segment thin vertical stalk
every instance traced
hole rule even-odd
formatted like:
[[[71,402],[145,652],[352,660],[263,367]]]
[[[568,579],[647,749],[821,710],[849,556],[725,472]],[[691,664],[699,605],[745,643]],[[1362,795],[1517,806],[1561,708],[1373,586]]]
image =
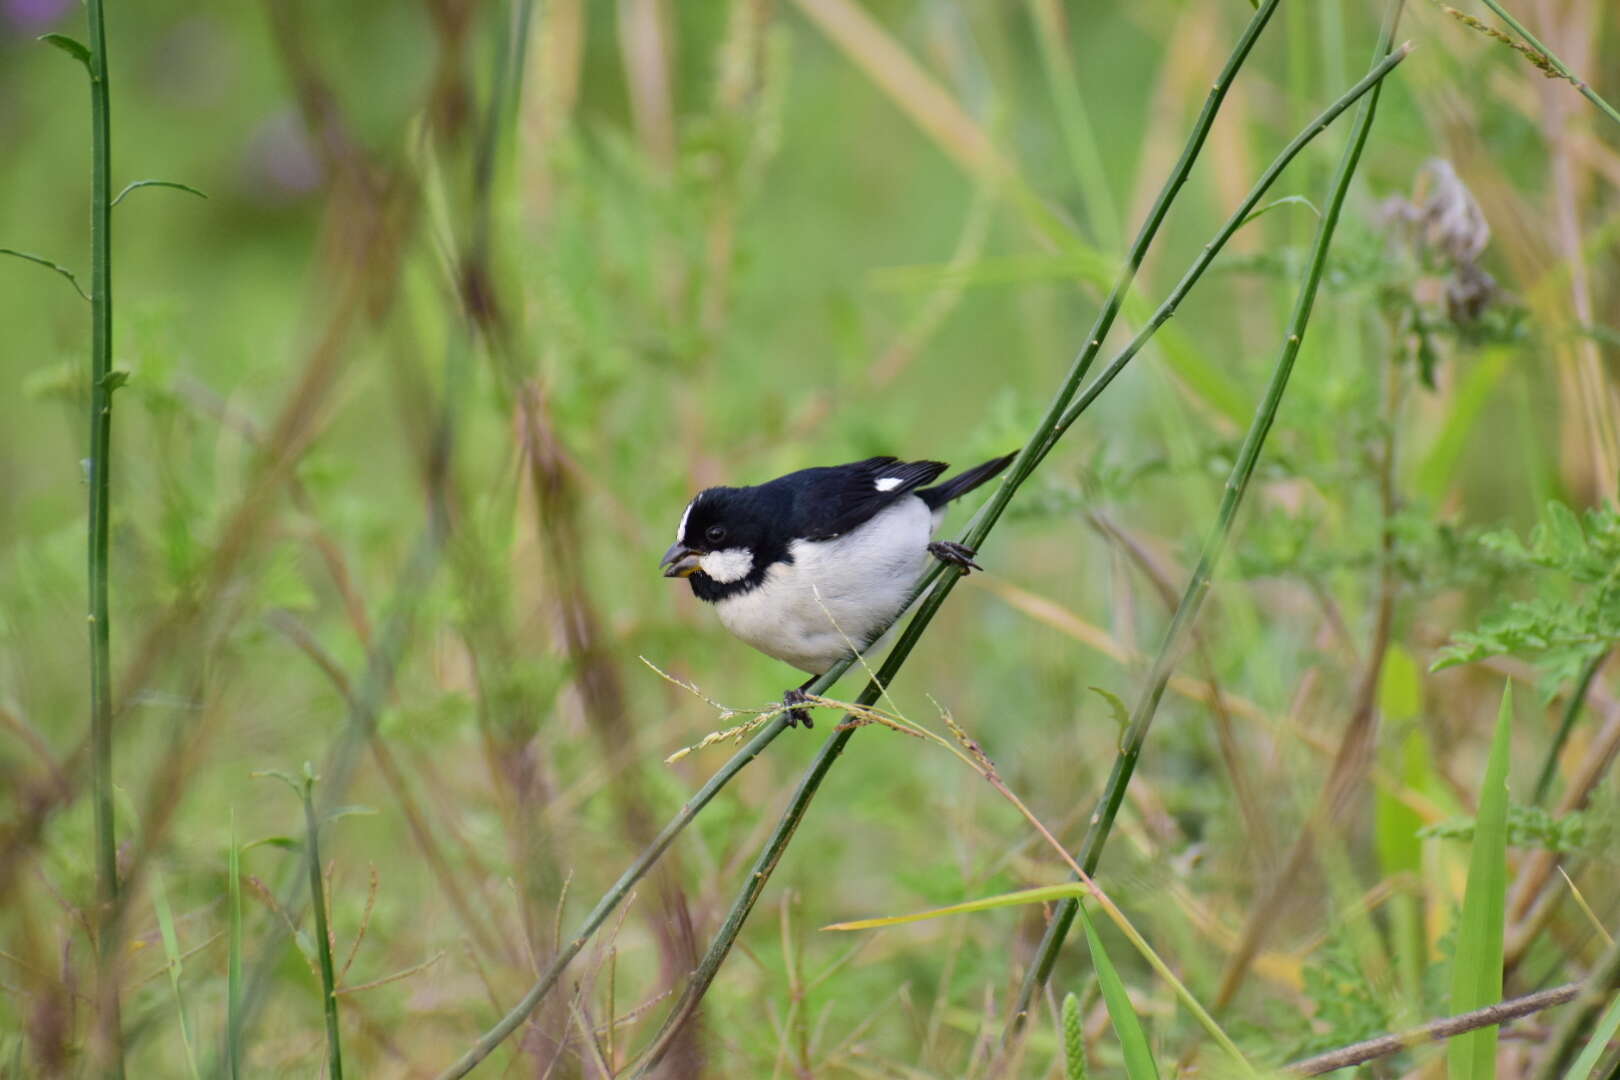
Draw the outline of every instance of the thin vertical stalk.
[[[109,596],[109,524],[112,397],[112,305],[110,235],[110,103],[103,0],[88,0],[89,72],[92,115],[92,197],[91,201],[92,311],[88,556],[92,772],[97,899],[98,1022],[106,1075],[124,1076],[116,946],[118,894],[112,760],[112,721]]]
[[[230,847],[228,857],[228,913],[227,1012],[225,1057],[229,1080],[241,1080],[240,1014],[242,999],[242,916],[240,851],[233,807],[231,814]]]
[[[981,546],[1013,496],[1047,452],[1056,427],[1095,360],[1141,264],[1167,214],[1186,181],[1229,88],[1277,6],[1277,0],[1269,0],[1256,10],[1210,91],[1179,158],[1133,241],[1118,279],[1103,304],[1060,389],[1036,429],[1009,468],[1005,479],[967,529],[963,543],[974,550]],[[774,832],[755,861],[710,948],[643,1059],[635,1076],[645,1076],[659,1061],[714,979],[820,786],[855,730],[852,726],[833,733],[805,772]],[[857,699],[863,706],[875,703],[961,575],[952,571],[929,593],[877,675]]]
[[[342,1064],[336,996],[336,982],[322,868],[318,843],[319,822],[312,795],[313,780],[307,775],[301,792],[306,824],[306,839],[309,887],[311,891],[327,1044],[330,1080],[342,1080]]]
[[[1333,182],[1331,196],[1317,230],[1312,253],[1280,353],[1267,388],[1229,476],[1216,519],[1182,599],[1170,623],[1126,731],[1119,753],[1077,858],[1087,875],[1094,874],[1179,653],[1180,644],[1210,588],[1213,570],[1222,553],[1266,439],[1275,420],[1311,316],[1327,256],[1348,190],[1375,116],[1380,82],[1363,104]],[[1034,995],[1047,979],[1076,913],[1076,901],[1063,902],[1054,914],[1023,985],[1006,1033],[1009,1038],[1021,1030]],[[1374,59],[1385,62],[1403,0],[1393,0]]]

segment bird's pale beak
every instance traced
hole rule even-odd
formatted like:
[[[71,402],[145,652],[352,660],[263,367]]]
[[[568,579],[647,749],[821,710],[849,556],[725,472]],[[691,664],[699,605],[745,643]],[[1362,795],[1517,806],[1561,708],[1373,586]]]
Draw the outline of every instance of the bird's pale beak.
[[[688,577],[700,569],[699,563],[702,553],[693,550],[678,541],[667,550],[661,561],[660,566],[665,577]]]

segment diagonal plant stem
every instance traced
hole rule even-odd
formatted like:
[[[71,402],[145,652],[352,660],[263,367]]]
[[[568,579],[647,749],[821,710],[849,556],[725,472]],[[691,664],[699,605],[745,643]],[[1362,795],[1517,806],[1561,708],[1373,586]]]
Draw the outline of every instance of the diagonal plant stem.
[[[1212,240],[1205,245],[1198,256],[1166,299],[1137,334],[1090,384],[1064,414],[1055,428],[1042,457],[1134,358],[1160,326],[1174,316],[1180,304],[1233,235],[1242,228],[1278,177],[1302,150],[1334,120],[1376,86],[1412,51],[1411,43],[1405,43],[1388,54],[1359,81],[1325,109],[1293,138],[1266,169]]]
[[[1485,4],[1531,46],[1543,55],[1562,76],[1571,83],[1591,103],[1616,123],[1620,123],[1620,111],[1603,98],[1583,79],[1569,69],[1556,54],[1549,49],[1495,0],[1481,0]]]
[[[1401,1033],[1381,1036],[1288,1064],[1283,1070],[1285,1075],[1307,1077],[1322,1075],[1378,1059],[1428,1042],[1439,1041],[1487,1026],[1496,1025],[1566,1003],[1578,996],[1584,984],[1576,982],[1507,1000],[1472,1011],[1436,1020]]]
[[[1079,861],[1087,874],[1094,874],[1137,763],[1154,716],[1180,652],[1180,644],[1210,588],[1213,570],[1221,555],[1290,378],[1310,318],[1337,223],[1376,112],[1380,82],[1362,106],[1333,182],[1332,192],[1317,231],[1310,260],[1272,377],[1227,481],[1215,523],[1181,601],[1171,621],[1122,741],[1119,753],[1080,850]],[[1009,1039],[1022,1029],[1035,993],[1047,980],[1074,917],[1078,903],[1067,900],[1052,916],[1033,964],[1027,974],[1005,1036]],[[1393,0],[1374,57],[1385,63],[1403,0]]]
[[[88,556],[92,775],[97,893],[98,1036],[103,1057],[99,1063],[106,1076],[124,1076],[117,964],[118,891],[112,760],[112,703],[109,595],[109,529],[112,396],[115,388],[112,369],[112,305],[110,235],[110,107],[103,0],[88,0],[89,73],[92,114],[91,301],[92,315]]]
[[[991,530],[1015,492],[1043,456],[1065,406],[1071,401],[1089,370],[1158,229],[1186,178],[1231,84],[1280,0],[1266,0],[1254,14],[1209,94],[1183,152],[1133,244],[1119,278],[1102,307],[1056,398],[988,503],[970,525],[961,542],[976,548]],[[695,794],[597,903],[582,925],[520,1001],[437,1079],[450,1080],[466,1075],[520,1025],[559,980],[562,971],[675,838],[732,777],[760,754],[788,726],[785,714],[767,724]],[[721,932],[655,1042],[658,1053],[670,1044],[668,1036],[699,1000],[725,956],[820,783],[854,730],[835,731],[811,766],[726,921]],[[858,704],[873,704],[920,637],[960,575],[936,567],[915,587],[908,605],[927,594],[889,654],[877,678],[862,691]],[[824,694],[848,669],[854,660],[844,660],[805,689],[812,695]]]
[[[1014,494],[1049,450],[1055,429],[1096,358],[1140,266],[1170,208],[1187,179],[1226,94],[1278,4],[1271,0],[1257,8],[1209,93],[1182,152],[1132,244],[1120,274],[1098,315],[1060,390],[990,500],[970,524],[961,542],[971,549],[979,549]],[[845,726],[829,738],[802,778],[777,827],[756,860],[712,945],[635,1073],[644,1077],[658,1062],[714,978],[822,782],[855,730]],[[876,677],[857,699],[860,705],[873,704],[909,654],[913,645],[961,575],[949,572],[925,600]]]

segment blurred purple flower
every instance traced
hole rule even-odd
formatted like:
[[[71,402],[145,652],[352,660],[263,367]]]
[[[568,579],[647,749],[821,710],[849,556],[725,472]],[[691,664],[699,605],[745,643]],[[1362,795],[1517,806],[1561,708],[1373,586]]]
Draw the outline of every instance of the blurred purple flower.
[[[265,118],[251,134],[245,149],[244,162],[250,185],[264,201],[275,203],[292,201],[317,189],[324,180],[323,170],[314,146],[296,110],[288,108],[278,111]]]
[[[23,32],[31,32],[44,29],[58,20],[71,8],[77,6],[74,0],[0,0],[0,8],[7,20]]]

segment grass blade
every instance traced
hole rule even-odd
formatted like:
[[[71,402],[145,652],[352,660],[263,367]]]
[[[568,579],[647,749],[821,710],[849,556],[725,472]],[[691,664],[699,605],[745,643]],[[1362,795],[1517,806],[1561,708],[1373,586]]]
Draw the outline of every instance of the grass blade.
[[[198,189],[184,183],[154,179],[142,179],[130,183],[124,187],[112,201],[111,205],[116,206],[129,194],[135,190],[147,187],[160,187],[173,189],[192,194],[198,197],[208,199],[207,194]]]
[[[331,1080],[341,1080],[343,1073],[336,996],[336,982],[321,862],[318,845],[319,822],[312,798],[313,780],[306,765],[306,777],[302,792],[307,834],[306,852],[316,933],[316,939],[327,1040],[329,1073]]]
[[[36,40],[56,47],[84,66],[87,72],[91,70],[91,52],[83,43],[68,35],[60,33],[48,33],[39,36]]]
[[[241,1074],[243,939],[241,889],[240,844],[237,836],[233,809],[231,817],[230,844],[228,855],[228,956],[226,1058],[230,1080],[239,1080]]]
[[[1043,903],[1089,895],[1089,891],[1082,885],[1071,883],[1030,888],[907,914],[841,922],[822,927],[828,931],[851,931],[872,929],[918,922],[951,915],[971,913],[1036,903]]]
[[[1125,988],[1081,904],[1077,911],[1086,935],[1094,968],[1097,974],[1100,990],[1116,1033],[1121,1043],[1127,1075],[1131,1080],[1158,1080],[1158,1072],[1147,1038]]]
[[[1510,684],[1504,691],[1483,782],[1453,965],[1450,1005],[1455,1014],[1496,1003],[1502,996],[1503,948],[1507,880],[1506,857],[1507,772],[1511,747],[1512,694]],[[1450,1080],[1494,1080],[1498,1027],[1490,1026],[1455,1037],[1447,1047]]]
[[[0,255],[7,255],[37,264],[53,271],[66,279],[69,283],[82,298],[88,301],[90,297],[80,285],[75,274],[64,266],[38,255],[10,248],[0,248]]]
[[[1565,1076],[1565,1080],[1587,1080],[1596,1068],[1609,1043],[1620,1028],[1620,995],[1615,995],[1595,1026],[1590,1039]]]
[[[950,915],[969,913],[1034,903],[1048,903],[1060,900],[1075,904],[1084,899],[1090,899],[1101,906],[1109,918],[1137,952],[1170,988],[1180,1003],[1231,1058],[1243,1075],[1255,1076],[1255,1071],[1242,1052],[1118,907],[1090,879],[1057,885],[1036,887],[908,914],[845,922],[826,926],[824,930],[844,931],[870,929],[922,921]]]
[[[200,1076],[190,1036],[180,978],[182,971],[182,957],[162,874],[154,871],[153,876],[153,903],[166,960],[166,969],[174,998],[179,1022],[181,1037],[190,1074],[194,1080],[199,1080]]]

